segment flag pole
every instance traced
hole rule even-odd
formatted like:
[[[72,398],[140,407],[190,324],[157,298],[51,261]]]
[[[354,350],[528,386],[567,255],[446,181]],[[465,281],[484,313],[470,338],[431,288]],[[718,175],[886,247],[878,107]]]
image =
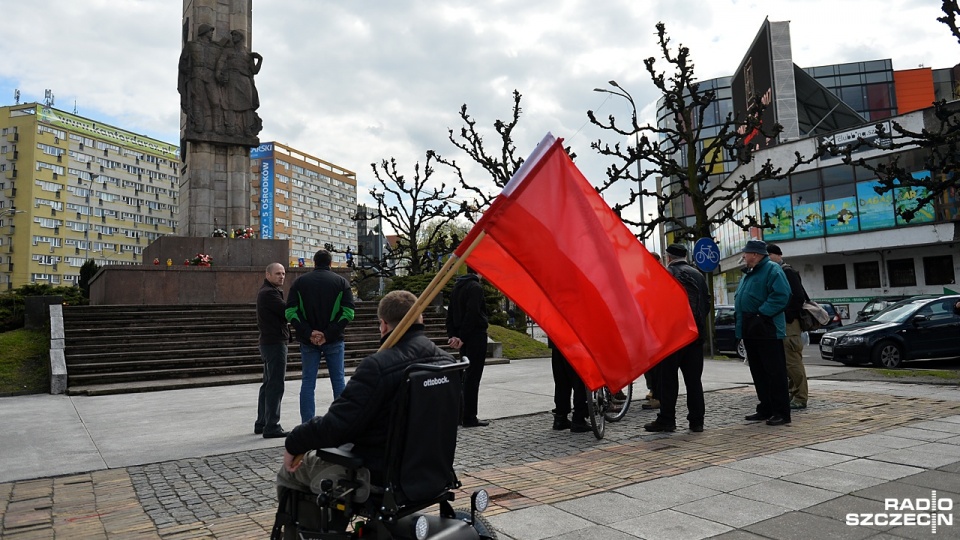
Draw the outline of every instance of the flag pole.
[[[415,303],[381,346],[378,352],[391,347],[399,340],[439,293],[450,279],[457,273],[469,255],[485,236],[485,232],[481,231],[467,248],[461,257],[452,254],[425,289]]]

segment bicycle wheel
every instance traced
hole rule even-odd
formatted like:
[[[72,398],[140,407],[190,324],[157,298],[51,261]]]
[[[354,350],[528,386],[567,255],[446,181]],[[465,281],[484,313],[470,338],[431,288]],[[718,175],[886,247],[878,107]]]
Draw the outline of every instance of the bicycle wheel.
[[[604,392],[607,388],[602,388],[595,391],[590,392],[587,402],[592,430],[597,439],[603,439],[605,431],[605,423],[604,410],[606,406],[605,401]]]
[[[632,383],[630,383],[619,392],[615,394],[611,394],[605,386],[603,389],[609,398],[608,405],[604,413],[605,419],[611,422],[616,422],[622,419],[629,408],[632,397]]]

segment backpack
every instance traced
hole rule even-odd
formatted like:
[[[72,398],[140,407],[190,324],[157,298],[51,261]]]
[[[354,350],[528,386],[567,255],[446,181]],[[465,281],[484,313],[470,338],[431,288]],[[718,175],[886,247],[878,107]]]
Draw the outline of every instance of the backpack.
[[[831,317],[818,303],[808,299],[803,304],[799,317],[800,326],[803,331],[810,331],[818,329],[829,322]]]

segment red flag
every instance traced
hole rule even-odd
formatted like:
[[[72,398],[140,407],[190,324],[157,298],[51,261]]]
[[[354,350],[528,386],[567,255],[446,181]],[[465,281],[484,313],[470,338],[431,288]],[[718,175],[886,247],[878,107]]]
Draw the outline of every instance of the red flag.
[[[695,339],[697,332],[684,289],[645,249],[574,165],[562,147],[561,141],[548,134],[455,251],[459,258],[482,232],[486,233],[468,257],[466,262],[533,318],[557,346],[592,391],[605,385],[615,392],[640,376],[662,359]]]

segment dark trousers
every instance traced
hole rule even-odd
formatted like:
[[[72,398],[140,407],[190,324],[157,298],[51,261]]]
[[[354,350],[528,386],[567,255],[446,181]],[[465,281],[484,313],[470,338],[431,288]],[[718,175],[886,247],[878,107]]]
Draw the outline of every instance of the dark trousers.
[[[555,405],[555,415],[566,418],[571,411],[571,392],[573,396],[573,421],[585,421],[588,413],[587,407],[585,386],[579,376],[559,350],[552,349],[551,364],[555,387],[554,401]]]
[[[280,414],[281,402],[283,394],[287,360],[287,343],[265,344],[258,345],[263,363],[263,381],[259,390],[257,419],[255,424],[255,428],[263,428],[264,432],[268,433],[280,430]]]
[[[478,403],[480,382],[485,364],[487,348],[487,339],[485,333],[479,336],[461,338],[463,342],[460,352],[461,357],[466,356],[469,360],[469,366],[464,374],[463,387],[463,422],[471,422],[478,419]]]
[[[791,418],[789,404],[790,400],[785,355],[782,339],[744,339],[750,370],[759,402],[756,408],[757,413],[763,416],[779,415],[788,420]]]
[[[644,375],[644,376],[648,390],[653,399],[659,400],[661,397],[661,384],[660,379],[661,363],[650,368]]]
[[[659,363],[660,394],[658,398],[660,402],[660,407],[658,415],[658,422],[667,425],[676,425],[676,406],[679,390],[678,369],[682,373],[687,392],[687,404],[688,412],[687,419],[690,425],[703,425],[705,413],[704,394],[701,380],[704,363],[702,349],[702,343],[697,340],[667,357]]]

